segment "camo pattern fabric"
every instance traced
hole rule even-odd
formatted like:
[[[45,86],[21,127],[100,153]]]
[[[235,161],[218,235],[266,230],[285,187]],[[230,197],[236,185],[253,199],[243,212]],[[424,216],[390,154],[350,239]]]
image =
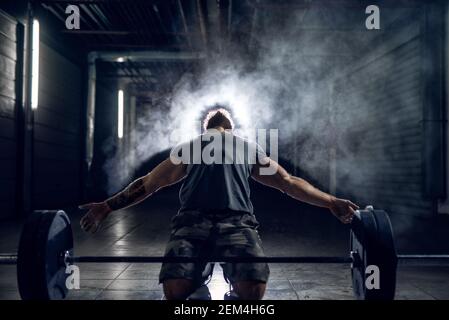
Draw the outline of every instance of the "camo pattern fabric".
[[[176,256],[185,257],[205,257],[209,256],[218,257],[224,256],[237,257],[259,257],[264,256],[262,245],[257,229],[259,224],[253,214],[245,212],[226,210],[202,211],[189,210],[180,212],[172,218],[172,231],[164,255],[170,257]],[[226,280],[232,283],[240,281],[256,281],[267,282],[270,272],[267,263],[222,263],[223,274]],[[164,280],[181,278],[192,280],[199,284],[204,282],[207,277],[204,272],[207,263],[163,263],[159,278],[161,284]]]

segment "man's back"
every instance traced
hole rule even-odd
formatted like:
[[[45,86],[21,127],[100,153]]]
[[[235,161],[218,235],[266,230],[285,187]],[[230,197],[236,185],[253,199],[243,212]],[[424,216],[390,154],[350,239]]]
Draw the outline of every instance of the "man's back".
[[[256,144],[233,134],[229,132],[221,132],[215,130],[209,131],[202,135],[183,145],[172,154],[187,165],[186,171],[187,173],[179,194],[181,205],[180,211],[189,210],[221,210],[228,209],[253,213],[253,208],[250,198],[249,178],[258,153],[264,155],[263,150]],[[191,154],[186,157],[185,153]]]

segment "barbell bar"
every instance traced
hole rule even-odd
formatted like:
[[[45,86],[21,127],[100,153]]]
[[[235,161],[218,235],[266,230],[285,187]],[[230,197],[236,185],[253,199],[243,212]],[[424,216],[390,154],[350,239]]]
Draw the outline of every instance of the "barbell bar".
[[[363,210],[358,210],[350,226],[350,248],[349,255],[337,257],[332,256],[236,257],[180,257],[144,256],[73,256],[73,235],[69,217],[61,210],[35,211],[23,227],[17,254],[0,254],[0,264],[17,264],[17,273],[19,293],[23,299],[63,299],[67,294],[66,280],[69,275],[66,270],[68,266],[80,263],[180,263],[211,262],[250,263],[337,263],[350,264],[354,295],[359,299],[371,300],[375,299],[392,300],[395,294],[397,265],[398,264],[449,264],[449,255],[425,255],[421,254],[403,255],[398,255],[396,251],[391,223],[387,213],[369,206]],[[372,290],[365,284],[369,276],[367,269],[375,265],[379,271],[379,288]]]
[[[246,257],[209,257],[205,258],[197,257],[183,257],[147,256],[70,256],[61,259],[65,264],[88,263],[197,263],[201,262],[220,263],[291,263],[318,264],[346,264],[355,262],[352,256],[345,257],[341,256],[282,256]],[[439,254],[432,255],[418,254],[397,254],[398,264],[405,265],[449,265],[449,255]],[[17,254],[0,254],[0,265],[13,265],[17,264]]]
[[[254,257],[184,257],[180,256],[176,257],[154,256],[67,256],[61,260],[66,264],[87,263],[197,263],[201,262],[222,263],[306,263],[351,263],[355,260],[351,257],[329,256],[288,256],[278,257],[274,256]],[[11,254],[4,255],[0,255],[0,264],[8,264],[12,265],[17,263],[17,255]]]

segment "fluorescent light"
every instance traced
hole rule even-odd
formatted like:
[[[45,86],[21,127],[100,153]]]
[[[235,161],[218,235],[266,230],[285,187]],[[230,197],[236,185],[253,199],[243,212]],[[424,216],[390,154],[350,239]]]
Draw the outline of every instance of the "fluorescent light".
[[[119,57],[119,59],[118,57],[116,61],[120,63],[124,62],[125,60],[125,58],[123,57]]]
[[[118,137],[120,140],[123,136],[123,132],[124,116],[124,95],[123,90],[119,90],[118,93]]]
[[[39,24],[38,20],[33,20],[32,31],[32,49],[31,47],[32,53],[32,65],[31,78],[32,82],[31,93],[31,105],[32,109],[36,109],[38,106],[38,102],[39,80],[39,42],[40,44],[39,35],[40,31],[39,30]]]

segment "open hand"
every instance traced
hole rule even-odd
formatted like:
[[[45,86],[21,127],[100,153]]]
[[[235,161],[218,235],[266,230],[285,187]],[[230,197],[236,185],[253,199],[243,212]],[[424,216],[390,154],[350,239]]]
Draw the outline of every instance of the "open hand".
[[[98,229],[100,227],[101,223],[108,215],[112,211],[109,207],[104,201],[99,203],[91,203],[78,206],[81,209],[88,209],[88,212],[81,218],[80,223],[82,229],[86,232],[95,233]]]
[[[332,200],[331,205],[329,208],[333,215],[339,219],[342,223],[347,224],[351,222],[354,214],[355,214],[355,210],[360,209],[358,208],[360,207],[348,200],[336,198]]]

